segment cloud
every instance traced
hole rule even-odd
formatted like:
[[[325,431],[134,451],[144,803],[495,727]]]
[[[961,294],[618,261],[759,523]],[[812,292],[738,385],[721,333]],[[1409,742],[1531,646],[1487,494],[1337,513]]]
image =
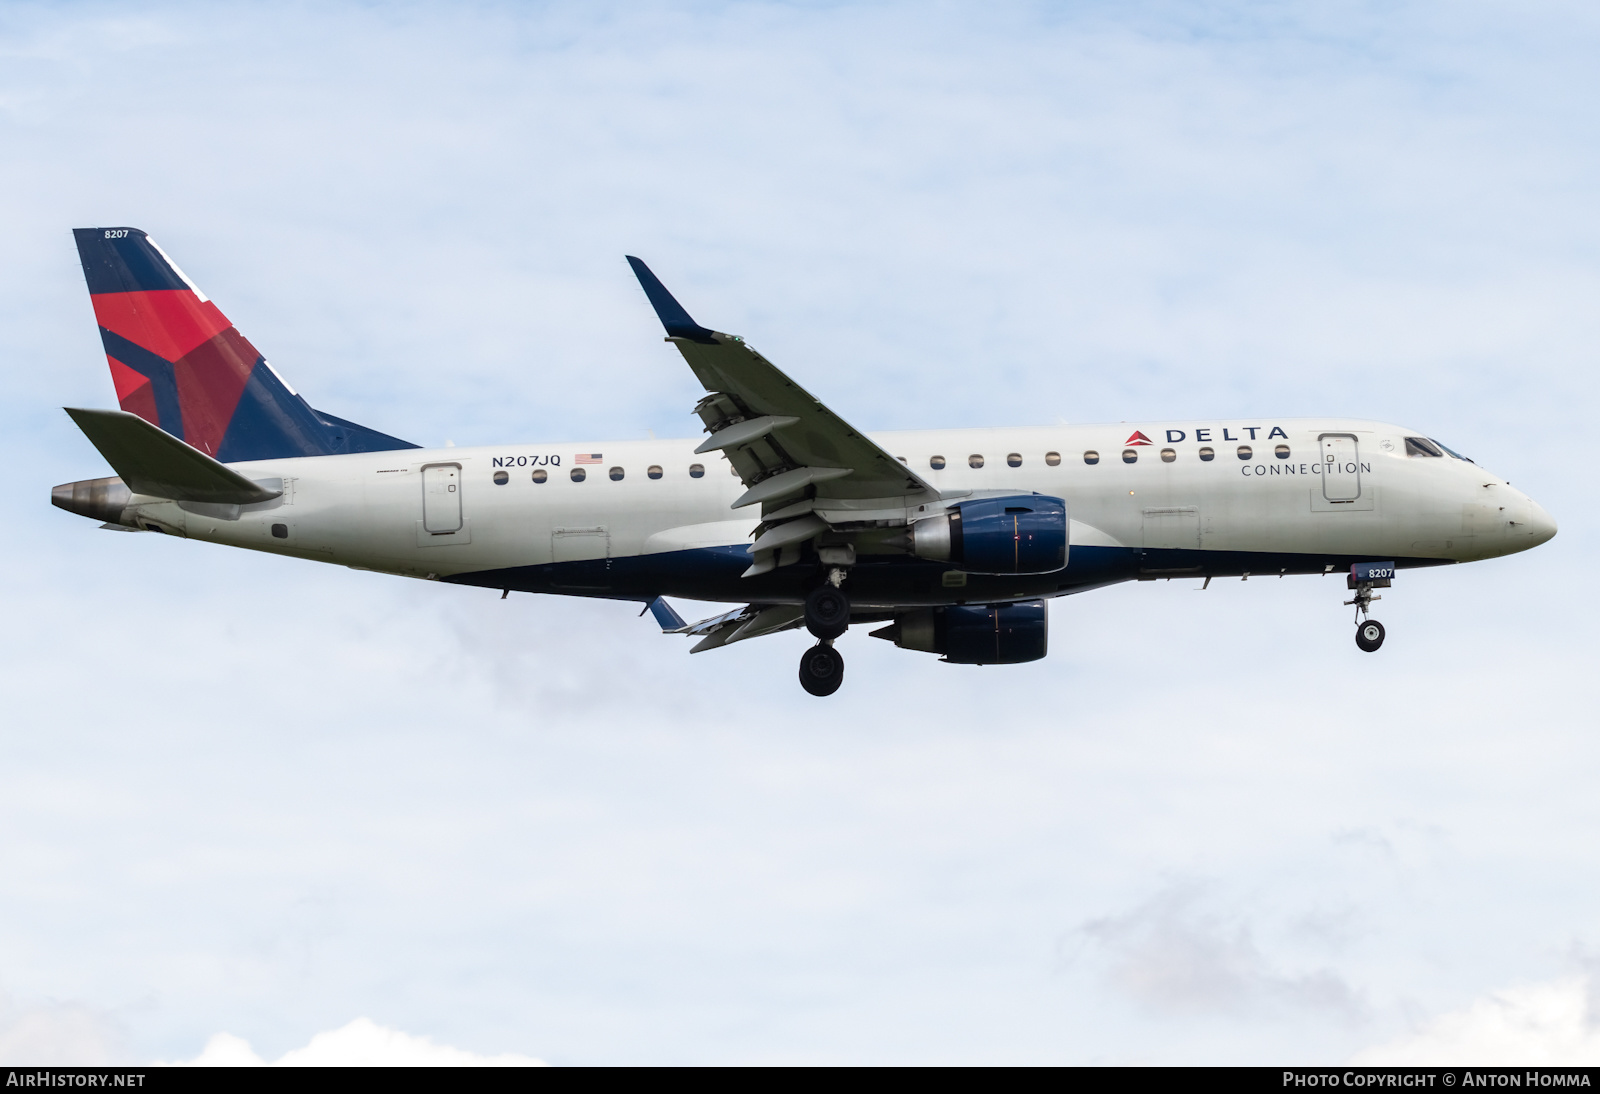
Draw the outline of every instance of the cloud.
[[[1174,887],[1126,914],[1090,920],[1080,930],[1110,957],[1110,978],[1115,988],[1151,1009],[1177,1015],[1256,1012],[1268,1007],[1290,1007],[1352,1018],[1362,1014],[1364,1007],[1354,991],[1340,978],[1327,970],[1291,973],[1281,971],[1260,951],[1247,924],[1199,908],[1199,892],[1193,887]]]
[[[1574,976],[1557,980],[1513,987],[1482,996],[1465,1008],[1440,1015],[1412,1034],[1357,1053],[1350,1063],[1369,1066],[1555,1066],[1600,1064],[1600,1033],[1588,976]]]
[[[101,1066],[113,1063],[119,1058],[122,1038],[114,1024],[103,1014],[91,1008],[72,1003],[48,1003],[29,1006],[20,1006],[0,998],[0,1064],[33,1065],[44,1063],[61,1066]]]
[[[362,1016],[338,1029],[315,1034],[306,1046],[289,1051],[270,1065],[285,1067],[308,1066],[503,1067],[545,1066],[543,1061],[519,1054],[481,1055],[387,1028]],[[197,1057],[170,1066],[225,1067],[269,1066],[245,1039],[225,1032],[213,1035]]]

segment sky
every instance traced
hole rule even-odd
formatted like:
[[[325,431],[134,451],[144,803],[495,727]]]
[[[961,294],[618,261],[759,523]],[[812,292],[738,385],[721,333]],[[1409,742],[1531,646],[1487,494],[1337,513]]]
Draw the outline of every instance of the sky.
[[[1588,457],[1600,330],[1600,15],[1560,3],[604,4],[45,4],[0,6],[0,427],[20,460],[0,486],[12,533],[0,541],[0,696],[0,1062],[1097,1063],[1600,1062],[1600,737],[1591,688],[1600,601]],[[1347,414],[1408,424],[1509,478],[1560,522],[1556,539],[1524,556],[1401,575],[1378,608],[1389,638],[1377,656],[1355,649],[1342,583],[1312,579],[1136,583],[1052,603],[1050,658],[1027,666],[963,668],[850,633],[844,690],[818,702],[793,679],[805,636],[788,633],[694,657],[627,605],[452,588],[146,535],[113,535],[47,504],[49,486],[108,472],[59,407],[115,405],[69,229],[99,224],[145,228],[315,406],[425,445],[693,436],[698,385],[661,333],[622,256],[643,256],[701,323],[739,334],[862,429]]]

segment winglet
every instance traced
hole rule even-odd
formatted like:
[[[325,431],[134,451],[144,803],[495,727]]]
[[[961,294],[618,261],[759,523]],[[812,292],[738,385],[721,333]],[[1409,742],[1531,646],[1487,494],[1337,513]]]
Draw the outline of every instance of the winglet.
[[[681,337],[704,343],[714,342],[712,331],[697,324],[682,306],[670,293],[644,262],[633,256],[625,256],[662,323],[669,337]]]
[[[661,626],[663,633],[676,633],[684,631],[688,625],[663,598],[658,597],[649,603],[648,608],[657,623]]]

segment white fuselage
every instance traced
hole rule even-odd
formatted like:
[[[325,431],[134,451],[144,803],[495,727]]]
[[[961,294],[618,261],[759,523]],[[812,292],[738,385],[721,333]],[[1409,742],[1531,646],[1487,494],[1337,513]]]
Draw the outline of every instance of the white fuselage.
[[[1410,456],[1404,439],[1419,432],[1377,422],[1323,419],[1237,421],[913,431],[874,434],[872,439],[949,497],[968,492],[1040,493],[1065,499],[1071,519],[1071,553],[1065,574],[1044,595],[1076,591],[1071,576],[1080,550],[1112,549],[1131,559],[1116,581],[1144,573],[1250,571],[1252,556],[1264,560],[1258,572],[1314,572],[1327,566],[1289,565],[1284,556],[1409,560],[1409,564],[1470,561],[1525,550],[1552,537],[1555,523],[1535,502],[1494,474],[1466,459]],[[283,481],[282,497],[250,507],[204,506],[134,496],[124,522],[198,539],[402,575],[457,580],[574,562],[645,565],[654,555],[686,560],[707,549],[742,549],[761,518],[757,511],[729,509],[745,488],[717,452],[697,457],[693,439],[404,450],[234,464],[247,478]],[[691,590],[702,598],[743,601],[751,587],[733,577]],[[591,581],[565,590],[590,595],[621,595]],[[1014,595],[1040,595],[1040,587],[1018,585]],[[436,493],[425,513],[425,478]],[[1127,444],[1136,428],[1151,443]]]

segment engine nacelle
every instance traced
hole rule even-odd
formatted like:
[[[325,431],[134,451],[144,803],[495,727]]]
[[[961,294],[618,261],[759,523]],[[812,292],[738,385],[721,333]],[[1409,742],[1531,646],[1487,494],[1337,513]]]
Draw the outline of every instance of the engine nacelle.
[[[956,504],[938,516],[921,520],[911,526],[909,547],[917,558],[956,563],[968,572],[983,574],[1041,574],[1062,570],[1068,563],[1068,519],[1066,503],[1062,499],[1039,495],[1020,495],[1011,497],[977,499]]]
[[[1045,658],[1048,645],[1048,616],[1044,600],[991,606],[957,606],[916,610],[897,616],[892,624],[872,632],[872,636],[893,641],[898,647],[941,654],[947,662],[962,664],[1016,664]]]

